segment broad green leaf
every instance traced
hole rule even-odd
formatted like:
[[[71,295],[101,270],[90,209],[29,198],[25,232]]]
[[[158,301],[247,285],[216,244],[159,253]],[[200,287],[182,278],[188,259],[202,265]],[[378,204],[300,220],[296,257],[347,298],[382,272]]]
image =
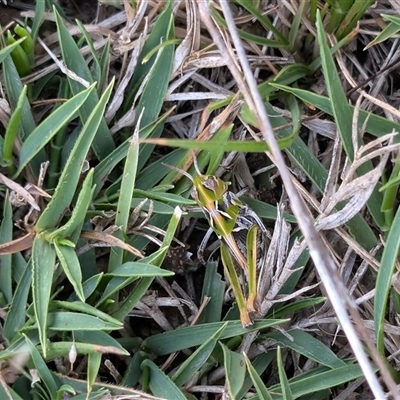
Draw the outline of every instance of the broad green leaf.
[[[119,342],[106,332],[100,331],[74,331],[74,338],[77,344],[79,342],[84,343],[93,344],[104,347],[114,347],[119,350],[121,354],[130,355],[129,351],[124,348]]]
[[[222,310],[224,298],[224,293],[226,284],[222,280],[221,275],[217,271],[217,263],[213,262],[207,262],[206,267],[201,298],[201,305],[205,298],[210,298],[202,313],[200,316],[198,323],[202,324],[221,321]]]
[[[94,292],[98,287],[104,275],[104,273],[100,273],[95,275],[94,275],[87,279],[83,284],[83,288],[85,299],[92,295]],[[69,298],[69,301],[73,301],[77,300],[77,297],[75,293],[72,293]]]
[[[177,387],[181,387],[190,380],[193,376],[204,364],[208,360],[218,341],[225,328],[226,324],[225,324],[213,335],[206,341],[188,358],[182,363],[178,369],[171,378]]]
[[[56,240],[53,244],[58,258],[65,273],[68,279],[72,285],[76,294],[81,301],[84,302],[85,298],[82,285],[82,277],[81,266],[78,257],[74,248],[60,244]]]
[[[400,31],[400,24],[398,23],[392,22],[386,26],[379,35],[366,46],[366,49],[390,39]],[[386,14],[381,14],[382,17],[386,17],[388,19]]]
[[[298,36],[300,25],[302,21],[304,9],[306,2],[301,2],[297,10],[292,23],[291,24],[289,34],[289,47],[290,51],[294,53],[297,49],[296,48],[296,43],[298,39]]]
[[[280,332],[276,331],[266,334],[268,338],[287,348],[289,348],[311,360],[331,368],[338,368],[347,364],[339,358],[338,358],[334,352],[320,341],[306,332],[299,330],[289,330],[287,335],[285,335]]]
[[[47,359],[48,361],[53,359],[57,357],[66,357],[69,353],[73,344],[75,344],[76,350],[79,355],[92,354],[90,353],[110,354],[114,354],[118,356],[125,356],[129,355],[129,352],[125,350],[120,348],[120,346],[116,347],[112,345],[110,346],[104,346],[87,342],[81,343],[76,341],[60,342],[53,342],[48,344]],[[102,333],[107,336],[110,335],[100,331],[86,331],[86,336],[91,334],[98,337],[98,333]],[[79,331],[74,331],[74,337]],[[38,350],[41,350],[40,346],[38,346]]]
[[[11,388],[7,385],[5,381],[1,381],[3,382],[0,382],[0,398],[7,400],[25,400],[25,399],[21,397]]]
[[[223,322],[218,322],[214,323],[211,323],[178,329],[173,331],[167,332],[160,334],[154,335],[148,338],[143,342],[143,346],[148,349],[159,355],[164,355],[203,344],[206,340],[217,332],[225,323]],[[227,325],[220,338],[221,340],[251,332],[282,324],[287,320],[279,320],[271,319],[257,321],[249,328],[243,328],[240,321],[227,321]]]
[[[70,205],[76,190],[79,180],[83,164],[97,130],[101,121],[98,116],[103,114],[110,95],[111,93],[114,81],[112,81],[104,93],[99,102],[93,110],[82,129],[80,134],[68,159],[57,186],[54,194],[50,202],[39,218],[36,225],[36,230],[40,232],[45,229],[54,228],[66,210]]]
[[[53,246],[41,237],[40,235],[36,235],[33,242],[32,251],[32,271],[33,275],[32,284],[33,303],[35,315],[39,333],[40,342],[43,348],[43,354],[46,358],[47,327],[48,315],[48,308],[50,299],[55,263],[56,254]]]
[[[75,331],[82,330],[86,331],[93,330],[93,331],[100,330],[117,330],[122,328],[122,323],[113,323],[99,319],[98,317],[72,312],[61,311],[59,312],[50,312],[48,316],[48,323],[49,329],[57,331]]]
[[[77,111],[85,102],[95,86],[91,85],[90,87],[73,97],[56,109],[38,126],[32,132],[23,143],[19,155],[19,168],[17,174],[20,174],[25,167],[41,149],[43,149],[58,132],[71,120],[75,117]]]
[[[101,297],[94,306],[98,308],[106,302],[111,302],[109,301],[116,302],[113,299],[114,295],[119,293],[122,289],[126,287],[135,281],[139,279],[137,276],[120,277],[118,276],[112,278],[107,284],[103,292]],[[136,286],[133,292],[137,290],[137,286]],[[114,317],[118,319],[118,317]]]
[[[75,311],[79,313],[91,315],[95,317],[103,320],[112,324],[118,325],[122,324],[120,322],[108,314],[101,311],[94,307],[89,304],[79,301],[68,301],[54,300],[50,302],[52,308],[61,308],[67,310]]]
[[[326,301],[326,297],[316,297],[312,298],[309,298],[298,300],[294,302],[284,305],[275,310],[274,308],[272,312],[275,318],[282,318],[290,314],[294,314],[294,313],[307,308],[314,308],[318,305]]]
[[[219,343],[222,348],[224,356],[224,365],[226,376],[226,383],[228,391],[230,398],[234,400],[237,399],[239,400],[237,396],[239,392],[243,385],[246,371],[246,367],[245,360],[243,355],[236,352],[229,350],[223,343]]]
[[[85,80],[90,84],[94,83],[92,76],[86,61],[82,55],[74,40],[63,22],[58,12],[54,10],[56,21],[59,41],[63,59],[68,69],[76,73],[76,75]],[[92,144],[95,153],[99,160],[105,158],[115,147],[110,131],[103,117],[104,112],[97,113],[98,124]],[[91,116],[99,103],[99,99],[96,91],[92,91],[89,96],[87,101],[80,107],[79,112],[82,123],[85,123]],[[75,95],[82,91],[83,86],[75,80],[68,78],[69,83],[73,94]]]
[[[142,377],[142,371],[140,366],[145,359],[148,358],[148,355],[142,351],[135,351],[128,365],[123,378],[120,383],[122,386],[135,387],[139,381]]]
[[[363,1],[352,1],[348,2],[346,1],[340,2],[344,5],[347,4],[348,6],[351,5],[350,9],[347,10],[345,9],[343,21],[339,27],[336,31],[336,34],[339,39],[351,34],[352,29],[357,29],[357,25],[369,7],[373,4],[374,0],[365,0]]]
[[[163,373],[155,363],[150,360],[144,360],[142,364],[142,369],[148,368],[150,372],[150,389],[153,395],[169,400],[186,400],[185,396],[166,374]]]
[[[296,398],[312,394],[321,390],[330,389],[333,387],[355,380],[363,376],[361,368],[355,364],[351,364],[340,368],[328,369],[325,367],[320,367],[298,376],[289,380],[290,390],[294,398]],[[281,396],[280,398],[284,399],[280,385],[275,385],[268,388],[270,392]]]

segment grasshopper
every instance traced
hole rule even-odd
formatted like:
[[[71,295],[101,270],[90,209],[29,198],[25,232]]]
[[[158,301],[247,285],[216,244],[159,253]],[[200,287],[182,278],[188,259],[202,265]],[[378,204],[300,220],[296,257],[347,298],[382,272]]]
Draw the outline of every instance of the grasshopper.
[[[193,177],[185,171],[173,166],[167,166],[186,176],[194,184],[190,194],[202,210],[210,226],[200,245],[198,252],[198,259],[204,263],[203,252],[212,233],[216,233],[221,242],[220,248],[222,261],[226,275],[232,287],[238,306],[243,327],[249,327],[253,324],[252,317],[258,310],[259,303],[257,285],[258,273],[264,263],[267,250],[269,234],[262,221],[253,210],[241,201],[235,194],[228,190],[228,184],[219,178],[211,175],[202,175],[199,169],[195,158],[194,161],[197,176]],[[246,300],[242,288],[249,293]]]

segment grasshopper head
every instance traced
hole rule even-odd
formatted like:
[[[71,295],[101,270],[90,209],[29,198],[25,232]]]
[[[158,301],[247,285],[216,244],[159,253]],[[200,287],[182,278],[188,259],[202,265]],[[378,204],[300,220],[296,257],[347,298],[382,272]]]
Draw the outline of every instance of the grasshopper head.
[[[228,186],[225,182],[218,178],[214,176],[199,175],[194,178],[193,183],[194,184],[191,193],[192,198],[201,206],[205,206],[205,205],[219,201],[227,190]]]

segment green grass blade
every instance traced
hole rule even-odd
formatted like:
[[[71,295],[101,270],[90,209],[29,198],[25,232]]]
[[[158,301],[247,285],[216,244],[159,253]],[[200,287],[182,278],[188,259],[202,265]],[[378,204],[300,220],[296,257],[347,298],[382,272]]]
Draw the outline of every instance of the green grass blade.
[[[169,271],[153,265],[140,262],[126,262],[118,267],[113,271],[107,274],[112,276],[129,277],[145,277],[168,276],[172,276],[175,274],[171,271]]]
[[[189,382],[189,381],[193,376],[204,364],[208,359],[213,351],[219,339],[225,328],[226,324],[225,324],[213,335],[206,341],[187,359],[181,364],[179,368],[170,379],[179,387],[180,387]]]
[[[214,323],[211,323],[178,329],[177,330],[151,336],[143,342],[143,346],[158,355],[164,355],[192,347],[201,345],[219,329],[224,325],[224,322],[218,322]],[[250,332],[282,324],[286,320],[269,319],[271,320],[265,320],[257,321],[249,328],[243,328],[240,321],[227,321],[227,325],[220,338],[221,340],[245,334]]]
[[[262,141],[242,141],[238,140],[222,141],[202,141],[186,139],[185,140],[179,139],[167,139],[161,138],[159,139],[143,139],[142,143],[151,143],[164,146],[177,147],[181,148],[203,150],[211,152],[222,152],[236,151],[252,153],[256,153],[268,151],[269,149],[268,145]],[[280,149],[284,149],[290,146],[295,138],[295,135],[278,139],[277,141]]]
[[[237,0],[235,1],[244,8],[256,19],[263,25],[266,31],[271,31],[275,36],[278,40],[275,42],[280,42],[282,47],[283,47],[289,44],[288,40],[275,26],[264,13],[262,13],[254,3],[250,1],[244,0]],[[213,15],[217,13],[214,12]]]
[[[122,324],[119,322],[114,322],[106,321],[101,319],[97,316],[88,315],[74,312],[64,311],[59,311],[55,312],[50,312],[48,315],[48,325],[51,330],[64,332],[65,331],[93,331],[102,330],[106,331],[111,330],[118,330],[122,328]]]
[[[246,302],[239,280],[233,260],[229,251],[225,244],[221,242],[220,246],[221,258],[224,268],[225,273],[233,290],[238,307],[239,308],[240,316],[243,326],[251,326],[251,320],[247,309]]]
[[[182,213],[179,207],[176,207],[174,215],[171,218],[163,240],[163,242],[160,248],[154,255],[161,255],[157,257],[147,257],[138,262],[146,263],[150,263],[156,266],[160,267],[174,238],[175,232],[178,227]],[[132,310],[135,305],[145,293],[151,284],[154,278],[150,277],[151,278],[142,278],[135,290],[131,292],[120,306],[118,310],[113,313],[113,317],[119,320],[123,320],[128,313]]]
[[[54,245],[57,256],[66,275],[68,279],[74,288],[76,294],[81,301],[84,302],[85,298],[82,285],[82,277],[81,266],[79,260],[77,256],[74,248],[60,244],[59,245],[55,240]]]
[[[302,1],[299,6],[292,22],[289,33],[289,49],[293,52],[297,51],[296,50],[296,42],[298,39],[298,35],[301,22],[303,17],[304,7],[306,3],[305,1]]]
[[[238,29],[238,34],[240,38],[249,42],[257,44],[262,46],[266,46],[274,48],[279,48],[283,46],[287,46],[289,44],[288,40],[279,34],[284,40],[278,40],[266,38],[266,37],[253,34],[241,29]],[[227,29],[227,23],[219,13],[212,8],[212,15],[215,20],[222,26]],[[248,5],[249,1],[244,0],[243,2]]]
[[[148,88],[152,87],[156,88],[155,92],[147,94],[142,93],[143,100],[141,100],[141,106],[136,107],[140,115],[143,106],[148,105],[151,109],[146,111],[147,115],[142,117],[142,127],[154,121],[159,113],[158,107],[153,105],[159,105],[164,99],[165,93],[164,86],[169,80],[172,64],[173,46],[168,46],[159,51],[163,53],[162,57],[166,65],[160,64],[157,68],[153,68],[157,58],[155,54],[144,64],[143,59],[164,41],[174,39],[173,30],[172,2],[166,2],[163,10],[160,14],[152,28],[140,55],[138,61],[135,71],[132,77],[128,92],[129,94],[124,104],[124,112],[127,112],[132,105],[138,89],[145,78],[153,71],[152,73],[157,82],[163,84],[158,88],[154,83],[150,85],[150,78]],[[152,104],[149,102],[152,98],[156,103]],[[154,117],[152,119],[150,113],[153,113]],[[154,107],[154,111],[150,111]]]
[[[0,291],[4,297],[8,304],[10,304],[12,300],[13,295],[12,282],[12,254],[6,255],[0,255]],[[13,215],[9,194],[8,190],[4,199],[3,210],[3,218],[1,223],[0,232],[0,243],[7,243],[13,240]]]
[[[376,334],[377,346],[379,353],[383,356],[385,356],[384,336],[384,323],[387,310],[387,301],[388,303],[390,289],[392,285],[392,279],[400,247],[400,208],[398,208],[386,240],[386,244],[383,253],[377,278],[375,290],[374,311],[374,325]]]
[[[357,364],[352,364],[339,368],[331,369],[327,370],[325,367],[317,368],[292,379],[289,380],[290,384],[290,389],[293,397],[297,398],[301,396],[308,396],[321,390],[330,389],[333,387],[355,380],[363,376],[361,369]],[[282,389],[279,385],[275,385],[268,388],[271,393],[281,393]]]
[[[66,210],[70,205],[77,187],[79,180],[82,166],[91,145],[100,123],[99,115],[103,115],[104,111],[113,87],[113,80],[104,93],[99,102],[93,110],[85,124],[71,152],[57,186],[54,194],[50,202],[37,221],[36,228],[39,232],[45,229],[54,228]]]
[[[111,324],[121,326],[120,322],[106,313],[101,311],[94,307],[89,304],[79,301],[70,301],[52,300],[49,306],[53,309],[56,308],[65,310],[72,311],[83,314],[91,315],[97,318],[105,321]]]
[[[246,371],[246,366],[244,357],[242,354],[229,350],[224,344],[220,343],[220,345],[223,351],[224,359],[224,365],[226,376],[226,383],[229,395],[231,399],[238,399],[238,394],[243,385]]]
[[[51,398],[55,398],[57,390],[57,385],[55,380],[44,360],[39,352],[29,338],[25,334],[25,340],[29,347],[31,357],[34,364],[35,368],[39,375],[41,382],[43,382],[46,387]]]
[[[50,141],[71,119],[76,117],[76,113],[85,102],[90,94],[94,89],[94,84],[87,89],[81,92],[67,101],[53,112],[38,126],[34,130],[27,138],[22,145],[19,155],[19,168],[17,174],[21,173],[23,169],[34,157],[42,149],[47,145]]]
[[[201,303],[204,301],[205,297],[209,298],[209,302],[208,302],[199,319],[198,323],[202,324],[213,322],[217,322],[221,320],[222,310],[224,298],[225,282],[222,281],[221,276],[217,271],[217,263],[213,262],[208,262],[206,266],[206,270],[204,279],[201,299]]]
[[[33,42],[36,43],[40,27],[44,21],[43,17],[45,10],[45,2],[41,1],[37,1],[39,2],[36,2],[35,7],[34,18],[32,24],[32,30],[31,34]]]
[[[73,211],[67,223],[49,234],[45,237],[50,241],[57,240],[57,238],[67,238],[71,236],[74,232],[78,231],[78,235],[85,221],[87,211],[91,203],[95,187],[92,186],[94,169],[91,169],[88,173],[84,181]],[[75,239],[74,243],[77,241]]]
[[[330,368],[339,368],[346,365],[344,361],[337,357],[334,352],[320,341],[306,332],[299,330],[289,330],[287,336],[277,331],[269,333],[266,336],[270,339],[285,347],[293,350],[309,359],[326,366]]]
[[[13,148],[18,134],[19,128],[21,124],[22,113],[25,100],[26,100],[27,86],[24,87],[19,97],[16,107],[11,116],[6,131],[4,138],[3,147],[3,159],[4,165],[8,167],[9,173],[12,177],[15,171],[15,168],[13,164]]]
[[[130,142],[125,163],[122,177],[121,188],[119,194],[115,224],[120,228],[115,234],[115,236],[122,240],[128,228],[129,217],[131,212],[131,200],[133,196],[133,192],[135,185],[138,162],[139,151],[138,134],[138,127],[137,127]],[[111,252],[108,265],[108,271],[111,272],[117,268],[118,266],[122,264],[124,251],[120,247]]]
[[[18,332],[25,324],[26,316],[26,309],[28,302],[28,296],[30,291],[32,278],[32,263],[28,261],[24,272],[14,292],[14,296],[4,324],[3,333],[4,338],[6,338],[9,344],[15,341],[15,338],[20,336]]]
[[[186,398],[179,388],[174,384],[170,378],[159,369],[155,363],[150,360],[144,360],[141,365],[142,369],[148,368],[150,372],[150,381],[149,386],[152,393],[155,396],[161,397],[168,400],[186,400]]]
[[[34,238],[32,250],[32,267],[33,271],[32,288],[34,311],[38,327],[40,342],[43,348],[43,354],[46,358],[47,325],[48,315],[48,308],[50,299],[53,276],[54,271],[56,254],[53,246],[41,237],[38,235]]]
[[[365,124],[365,131],[376,137],[380,137],[393,131],[400,132],[400,124],[383,117],[371,113],[361,109],[359,113],[358,127],[361,128]],[[331,100],[327,97],[314,93],[310,91],[279,84],[271,83],[270,85],[279,89],[293,94],[305,103],[311,104],[320,110],[332,116],[334,115],[332,107]],[[354,106],[350,106],[352,115],[354,112]]]
[[[97,353],[91,352],[88,356],[87,380],[87,393],[91,393],[94,384],[99,374],[99,370],[100,368],[102,355],[101,353]]]
[[[26,39],[22,38],[17,40],[13,43],[8,45],[0,50],[0,64],[8,57],[13,50],[25,40]]]
[[[281,389],[282,391],[282,395],[285,400],[294,400],[293,394],[292,393],[290,387],[282,361],[281,353],[281,349],[282,348],[278,347],[277,352],[277,360],[279,376]]]
[[[255,369],[246,355],[244,355],[245,363],[246,361],[247,370],[250,376],[254,386],[256,390],[260,400],[272,400],[272,398],[267,389],[263,381],[260,376]]]
[[[54,10],[62,56],[67,68],[72,71],[77,75],[91,84],[94,83],[92,76],[87,64],[75,42],[65,26],[58,12]],[[98,113],[99,124],[97,133],[93,139],[92,147],[99,160],[105,158],[115,147],[110,131],[103,117],[104,113]],[[82,123],[86,122],[99,102],[97,92],[92,91],[89,96],[87,101],[79,110]],[[72,79],[68,78],[72,93],[75,95],[82,91],[83,87],[81,84]]]

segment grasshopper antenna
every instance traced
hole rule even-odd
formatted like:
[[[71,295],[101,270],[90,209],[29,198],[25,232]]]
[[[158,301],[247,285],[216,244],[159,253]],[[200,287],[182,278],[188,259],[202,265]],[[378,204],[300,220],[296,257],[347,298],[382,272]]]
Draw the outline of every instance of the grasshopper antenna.
[[[169,164],[163,162],[162,165],[163,165],[167,167],[180,173],[185,176],[193,183],[194,183],[193,177],[186,171],[175,166],[173,166]]]

